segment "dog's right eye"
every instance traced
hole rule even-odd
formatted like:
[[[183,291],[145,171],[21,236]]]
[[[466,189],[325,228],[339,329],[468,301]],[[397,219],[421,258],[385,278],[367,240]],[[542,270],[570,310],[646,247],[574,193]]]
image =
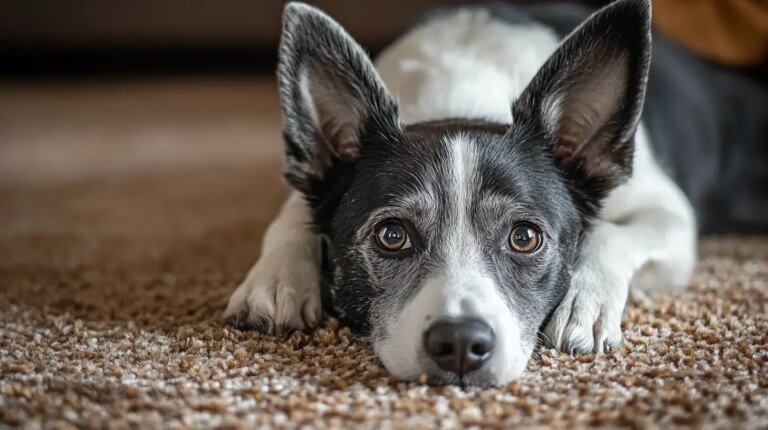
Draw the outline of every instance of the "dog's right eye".
[[[410,248],[411,246],[411,242],[404,225],[398,221],[386,221],[378,226],[375,233],[375,237],[377,245],[384,250],[392,252]]]

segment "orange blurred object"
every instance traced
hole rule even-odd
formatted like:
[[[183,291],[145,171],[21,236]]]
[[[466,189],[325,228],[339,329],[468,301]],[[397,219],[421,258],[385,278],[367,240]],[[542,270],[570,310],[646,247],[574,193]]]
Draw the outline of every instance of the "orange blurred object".
[[[760,63],[768,57],[768,0],[655,0],[654,5],[654,23],[657,28],[670,37],[682,43],[701,56],[732,66],[746,66]]]

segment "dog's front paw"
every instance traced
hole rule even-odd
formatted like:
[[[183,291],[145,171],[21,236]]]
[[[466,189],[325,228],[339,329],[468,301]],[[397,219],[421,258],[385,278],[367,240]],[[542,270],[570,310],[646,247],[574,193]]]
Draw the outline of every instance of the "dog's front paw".
[[[621,327],[621,318],[626,302],[628,286],[616,280],[612,282],[601,276],[575,276],[568,292],[554,313],[544,331],[545,340],[550,346],[572,355],[608,352],[623,342]]]
[[[288,335],[294,330],[307,330],[317,326],[322,316],[320,288],[320,277],[318,263],[305,247],[286,246],[262,256],[243,282],[231,296],[224,316],[227,323],[241,330],[257,330],[263,333],[280,336]]]

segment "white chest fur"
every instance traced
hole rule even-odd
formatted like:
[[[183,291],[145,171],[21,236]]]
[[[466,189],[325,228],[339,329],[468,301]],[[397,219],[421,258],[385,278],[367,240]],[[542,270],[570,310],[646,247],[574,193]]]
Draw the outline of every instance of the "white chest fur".
[[[436,19],[404,35],[380,55],[376,62],[376,66],[387,87],[399,102],[402,118],[406,124],[430,120],[453,118],[473,118],[505,123],[511,123],[511,102],[521,93],[540,67],[558,46],[559,38],[551,29],[535,23],[512,25],[493,19],[486,10],[465,9]]]

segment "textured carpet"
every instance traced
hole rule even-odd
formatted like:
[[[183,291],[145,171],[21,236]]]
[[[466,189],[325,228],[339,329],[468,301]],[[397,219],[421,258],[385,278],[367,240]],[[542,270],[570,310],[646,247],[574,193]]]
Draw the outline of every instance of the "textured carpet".
[[[297,333],[282,341],[225,327],[220,318],[228,296],[257,257],[260,238],[285,192],[279,178],[280,150],[276,89],[264,81],[177,81],[0,86],[0,266],[0,426],[55,427],[369,427],[415,428],[473,426],[503,427],[768,428],[768,238],[743,237],[707,238],[701,248],[702,259],[690,288],[680,293],[633,300],[625,317],[626,346],[608,355],[569,357],[547,349],[531,362],[525,377],[504,387],[489,390],[429,387],[392,381],[365,343],[331,322],[311,335]]]

